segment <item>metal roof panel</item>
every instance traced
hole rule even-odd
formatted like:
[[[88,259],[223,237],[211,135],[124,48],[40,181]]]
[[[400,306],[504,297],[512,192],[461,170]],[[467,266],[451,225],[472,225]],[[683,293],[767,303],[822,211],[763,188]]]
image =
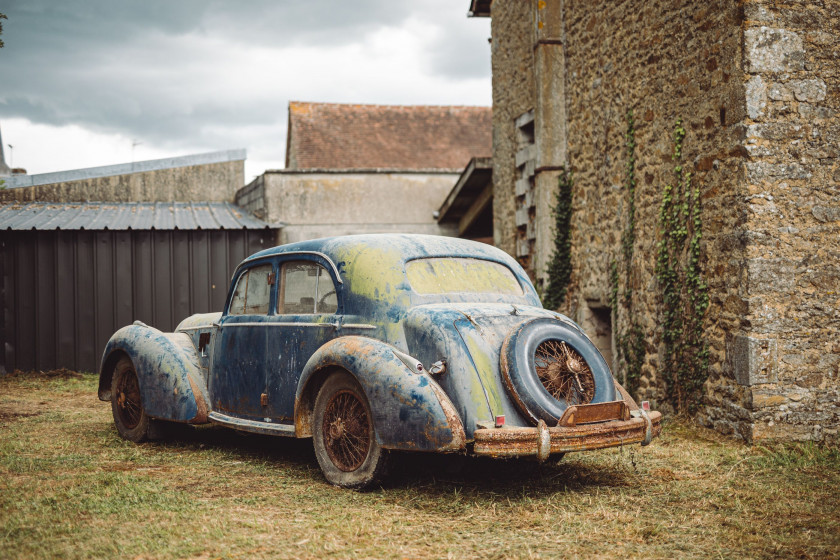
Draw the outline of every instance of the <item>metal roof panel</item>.
[[[183,202],[132,203],[112,202],[62,203],[31,202],[0,205],[0,229],[13,230],[106,230],[147,230],[151,229],[168,230],[176,228],[182,230],[211,229],[262,229],[270,226],[232,203],[210,202],[187,203]]]
[[[215,229],[218,227],[218,223],[210,212],[208,206],[202,203],[190,203],[192,213],[197,225],[197,229]]]
[[[189,205],[173,205],[173,216],[176,228],[182,230],[198,229],[196,220],[194,219],[192,209]]]
[[[167,203],[155,203],[155,211],[152,228],[160,230],[169,230],[174,229],[175,223],[173,213],[174,211],[171,205]]]

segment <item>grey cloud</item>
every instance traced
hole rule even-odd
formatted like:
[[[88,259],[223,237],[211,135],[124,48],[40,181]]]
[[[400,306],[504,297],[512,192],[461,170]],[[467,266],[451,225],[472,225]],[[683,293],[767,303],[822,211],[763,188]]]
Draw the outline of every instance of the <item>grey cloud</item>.
[[[4,76],[0,97],[0,117],[23,117],[37,123],[57,125],[76,124],[100,132],[125,134],[162,147],[182,145],[216,147],[225,140],[223,132],[208,132],[208,125],[216,130],[255,127],[277,120],[277,129],[266,133],[266,138],[282,138],[288,99],[334,100],[337,95],[371,91],[362,75],[359,84],[336,84],[333,89],[313,94],[305,76],[290,76],[278,88],[254,102],[247,83],[237,84],[243,95],[237,99],[236,88],[214,98],[207,90],[215,85],[205,77],[191,82],[189,66],[211,66],[213,58],[222,55],[198,46],[196,52],[167,52],[168,45],[180,37],[182,48],[194,36],[217,39],[220,50],[244,45],[274,48],[356,45],[371,33],[386,26],[397,27],[411,19],[433,24],[437,30],[424,57],[432,73],[454,79],[489,77],[489,51],[481,21],[466,21],[467,0],[427,0],[418,3],[393,0],[251,0],[247,2],[192,0],[6,0],[2,11],[8,15],[2,34],[6,45],[0,52],[0,75]],[[457,22],[451,17],[453,2],[460,3]],[[221,68],[216,83],[227,83],[230,79]],[[265,72],[284,72],[282,66],[266,68]],[[357,102],[383,102],[358,97]]]
[[[487,40],[489,36],[489,27],[482,21],[478,21],[473,29],[468,27],[469,32],[454,32],[451,28],[456,26],[449,23],[446,30],[434,45],[430,54],[432,63],[432,68],[435,73],[455,78],[477,78],[490,77],[491,72],[490,49]]]
[[[48,51],[58,47],[75,51],[95,46],[100,48],[138,38],[154,41],[156,34],[172,35],[198,33],[268,45],[287,45],[302,42],[310,44],[342,44],[351,41],[361,31],[398,23],[410,15],[410,3],[387,0],[357,0],[350,2],[331,0],[252,0],[245,2],[190,0],[63,0],[59,2],[47,0],[12,0],[6,10],[9,20],[5,31],[12,46],[16,44],[22,48]]]

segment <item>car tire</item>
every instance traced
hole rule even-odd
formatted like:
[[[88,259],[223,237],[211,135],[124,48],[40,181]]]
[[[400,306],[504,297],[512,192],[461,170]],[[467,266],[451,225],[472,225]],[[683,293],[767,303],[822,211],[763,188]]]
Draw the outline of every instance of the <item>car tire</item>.
[[[122,357],[117,364],[113,373],[111,388],[111,398],[112,412],[115,425],[120,436],[135,443],[139,443],[151,438],[155,428],[153,421],[147,414],[142,404],[142,398],[136,372],[132,362],[128,357]]]
[[[331,375],[322,386],[315,400],[313,426],[313,444],[317,460],[328,482],[344,488],[361,489],[367,488],[377,483],[386,475],[389,459],[388,452],[377,443],[370,406],[363,390],[353,376],[345,372],[336,372]]]
[[[552,318],[538,318],[519,324],[506,338],[503,344],[500,359],[502,372],[507,388],[518,408],[536,424],[541,419],[549,425],[555,425],[570,405],[615,401],[615,384],[608,365],[593,343],[575,327]],[[562,390],[549,383],[549,370],[565,383]],[[573,368],[566,367],[569,363],[574,364]]]

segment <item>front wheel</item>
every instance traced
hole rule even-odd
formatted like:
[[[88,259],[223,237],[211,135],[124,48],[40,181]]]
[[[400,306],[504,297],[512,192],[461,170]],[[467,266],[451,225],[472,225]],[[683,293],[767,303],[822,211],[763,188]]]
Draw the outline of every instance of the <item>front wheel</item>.
[[[129,358],[124,357],[119,360],[114,370],[111,387],[111,402],[114,421],[120,436],[137,444],[150,438],[152,427],[152,421],[148,416],[143,408],[140,389],[135,369]]]
[[[367,488],[382,479],[387,472],[388,454],[376,441],[371,409],[363,390],[352,376],[344,372],[336,372],[330,376],[319,391],[314,407],[313,438],[314,449],[319,464],[328,482],[338,486],[357,489]]]

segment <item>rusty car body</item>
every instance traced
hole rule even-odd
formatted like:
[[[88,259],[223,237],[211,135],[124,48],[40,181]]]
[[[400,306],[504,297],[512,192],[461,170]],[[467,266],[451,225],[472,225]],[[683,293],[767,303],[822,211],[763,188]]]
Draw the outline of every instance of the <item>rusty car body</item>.
[[[189,317],[168,334],[138,322],[117,331],[107,344],[100,367],[99,398],[111,402],[115,425],[122,436],[137,442],[151,438],[165,422],[213,423],[243,431],[312,439],[317,459],[329,483],[361,489],[384,476],[392,450],[474,454],[498,457],[532,456],[542,461],[554,454],[650,442],[660,431],[661,414],[641,408],[614,379],[604,359],[578,325],[560,313],[544,309],[524,270],[508,254],[485,244],[437,236],[379,234],[339,237],[295,243],[258,252],[241,263],[234,273],[223,311]]]

